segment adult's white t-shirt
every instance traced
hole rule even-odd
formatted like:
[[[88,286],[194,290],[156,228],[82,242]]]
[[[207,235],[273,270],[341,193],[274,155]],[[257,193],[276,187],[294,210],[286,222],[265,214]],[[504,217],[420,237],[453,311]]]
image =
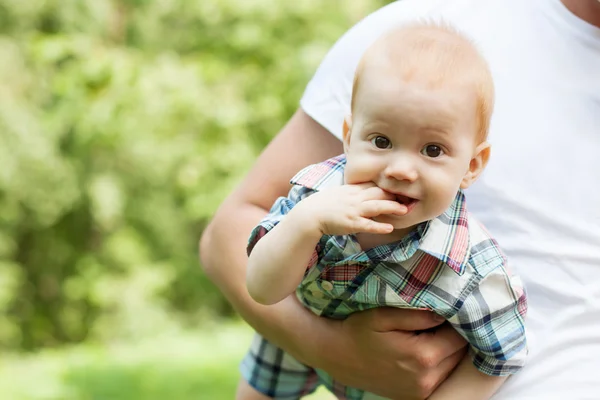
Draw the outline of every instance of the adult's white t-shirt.
[[[494,400],[557,399],[600,399],[600,29],[576,17],[558,0],[403,0],[391,4],[370,15],[345,34],[330,51],[307,87],[301,102],[302,109],[336,136],[341,137],[343,117],[350,112],[350,100],[354,70],[364,50],[383,32],[399,24],[421,18],[442,17],[475,40],[490,63],[496,86],[496,104],[489,137],[492,147],[492,158],[482,177],[467,193],[468,207],[496,237],[527,285],[529,302],[527,324],[530,353],[527,366],[507,382],[495,396]]]

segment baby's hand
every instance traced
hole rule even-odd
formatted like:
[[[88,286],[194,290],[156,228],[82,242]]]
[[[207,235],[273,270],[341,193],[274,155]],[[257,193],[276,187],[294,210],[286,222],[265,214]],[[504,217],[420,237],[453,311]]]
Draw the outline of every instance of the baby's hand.
[[[322,234],[333,235],[340,235],[358,233],[386,234],[392,232],[394,228],[391,224],[374,221],[372,218],[382,215],[404,215],[407,211],[406,207],[395,200],[395,196],[382,190],[370,182],[365,184],[343,185],[317,193],[309,197],[299,204],[311,217],[315,219]]]

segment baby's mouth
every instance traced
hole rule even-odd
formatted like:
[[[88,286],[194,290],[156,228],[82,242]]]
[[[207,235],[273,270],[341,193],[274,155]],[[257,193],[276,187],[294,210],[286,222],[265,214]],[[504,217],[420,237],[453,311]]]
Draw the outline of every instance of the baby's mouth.
[[[396,195],[396,201],[403,205],[408,206],[412,204],[417,201],[416,199],[406,196],[397,194],[399,195]]]

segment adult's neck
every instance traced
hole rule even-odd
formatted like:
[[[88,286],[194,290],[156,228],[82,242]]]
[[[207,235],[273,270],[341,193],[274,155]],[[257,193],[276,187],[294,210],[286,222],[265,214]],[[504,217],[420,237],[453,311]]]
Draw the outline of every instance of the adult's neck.
[[[581,19],[587,22],[600,28],[600,0],[561,0],[564,5],[575,15]]]

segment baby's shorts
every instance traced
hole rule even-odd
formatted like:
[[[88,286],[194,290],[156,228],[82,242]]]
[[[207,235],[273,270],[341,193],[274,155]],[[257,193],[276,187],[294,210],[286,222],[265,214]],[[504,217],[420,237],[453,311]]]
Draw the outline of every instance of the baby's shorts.
[[[285,400],[295,400],[312,393],[321,385],[325,385],[327,389],[340,399],[355,400],[374,400],[383,398],[361,390],[345,386],[335,381],[324,371],[312,368],[302,363],[259,335],[255,333],[250,349],[242,361],[240,369],[242,377],[257,391],[271,398]]]

